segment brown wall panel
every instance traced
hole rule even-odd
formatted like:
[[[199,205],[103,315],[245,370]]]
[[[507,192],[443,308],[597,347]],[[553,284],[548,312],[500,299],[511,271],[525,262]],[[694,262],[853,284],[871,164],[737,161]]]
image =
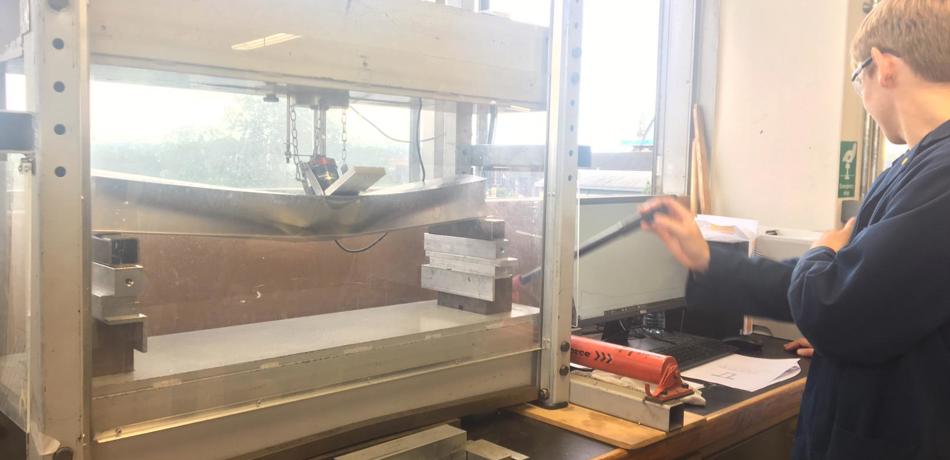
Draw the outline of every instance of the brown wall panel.
[[[331,241],[302,242],[225,238],[149,235],[140,235],[140,262],[145,267],[146,285],[141,298],[149,335],[158,335],[402,303],[435,298],[434,293],[420,288],[420,266],[426,262],[423,246],[423,228],[393,231],[372,250],[359,254],[346,254]],[[489,213],[506,219],[510,255],[519,258],[518,272],[525,272],[540,264],[541,244],[541,220],[537,200],[506,200],[489,203]],[[541,283],[539,279],[521,290],[520,303],[540,306]],[[376,234],[341,241],[348,248],[362,248],[376,239]]]

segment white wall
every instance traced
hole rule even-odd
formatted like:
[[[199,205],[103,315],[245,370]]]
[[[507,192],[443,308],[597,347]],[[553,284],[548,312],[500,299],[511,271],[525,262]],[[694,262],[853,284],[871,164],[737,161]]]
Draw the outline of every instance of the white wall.
[[[853,106],[855,96],[845,93],[848,84],[849,2],[853,11],[855,3],[844,0],[799,0],[795,1],[755,0],[721,0],[716,119],[712,138],[711,179],[715,214],[756,219],[765,225],[809,229],[826,229],[835,226],[838,214],[837,183],[839,143],[842,139],[843,106]],[[859,115],[848,109],[849,116],[859,123]]]

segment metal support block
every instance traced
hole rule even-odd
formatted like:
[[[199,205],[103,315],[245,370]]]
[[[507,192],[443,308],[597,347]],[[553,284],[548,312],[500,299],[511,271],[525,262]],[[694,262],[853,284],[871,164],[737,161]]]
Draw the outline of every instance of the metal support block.
[[[570,401],[574,404],[663,431],[670,432],[681,428],[683,424],[684,405],[676,400],[660,403],[647,399],[643,392],[613,384],[596,380],[587,376],[575,374],[571,374]]]
[[[335,457],[335,460],[413,460],[422,459],[445,460],[466,460],[466,439],[467,435],[465,431],[449,425],[441,425],[427,430],[412,434],[351,453]]]
[[[511,278],[496,281],[495,301],[489,301],[462,296],[457,295],[444,292],[438,292],[437,301],[438,305],[480,314],[493,314],[511,311],[512,305],[512,285]]]
[[[490,301],[495,301],[495,288],[496,280],[494,276],[476,275],[448,270],[427,264],[422,266],[422,272],[421,284],[422,288]]]
[[[468,454],[467,460],[529,460],[528,456],[519,453],[492,443],[485,439],[467,442],[466,450]]]
[[[144,283],[144,278],[143,267],[139,265],[121,265],[115,266],[105,265],[98,263],[92,263],[92,292],[94,296],[105,297],[109,296],[122,297],[133,297],[137,296],[141,293]]]
[[[430,226],[427,233],[437,235],[442,235],[491,241],[505,238],[505,222],[503,219],[487,217],[489,218],[472,219]]]
[[[509,277],[513,275],[518,259],[514,258],[485,259],[473,257],[441,253],[431,252],[427,254],[429,261],[429,265],[435,267],[458,272],[486,276],[490,276],[497,278]]]
[[[93,375],[98,376],[132,372],[134,368],[134,350],[145,352],[147,348],[147,338],[145,334],[144,314],[139,320],[120,324],[110,324],[100,321],[94,321],[93,342]]]
[[[139,260],[139,243],[137,238],[128,237],[124,237],[117,235],[100,235],[92,237],[92,253],[93,261],[100,264],[109,265],[138,264]]]
[[[428,252],[446,253],[488,259],[496,259],[504,256],[507,245],[507,240],[498,239],[490,241],[444,235],[438,235],[427,233],[424,236],[424,249]]]
[[[127,318],[140,316],[140,303],[137,297],[128,297],[100,296],[94,294],[92,297],[92,314],[94,318],[109,323],[120,322]]]

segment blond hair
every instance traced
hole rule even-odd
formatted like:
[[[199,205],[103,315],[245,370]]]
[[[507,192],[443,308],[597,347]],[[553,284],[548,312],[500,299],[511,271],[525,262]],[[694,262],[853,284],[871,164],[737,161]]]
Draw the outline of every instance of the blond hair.
[[[932,82],[950,82],[950,0],[882,0],[866,17],[852,42],[851,57],[857,64],[870,57],[872,48],[876,47],[883,52],[889,53],[901,58],[921,77]]]

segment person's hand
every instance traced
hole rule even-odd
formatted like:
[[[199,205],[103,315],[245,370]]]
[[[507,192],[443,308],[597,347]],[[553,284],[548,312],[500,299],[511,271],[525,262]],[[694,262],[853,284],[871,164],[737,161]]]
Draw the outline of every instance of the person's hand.
[[[702,234],[693,214],[677,200],[671,197],[659,197],[644,203],[639,210],[641,214],[656,211],[661,208],[666,209],[655,213],[651,224],[645,218],[640,226],[644,229],[651,231],[658,235],[670,252],[680,263],[693,272],[703,273],[709,268],[710,252],[709,246]]]
[[[811,248],[822,247],[827,247],[837,252],[842,248],[849,243],[854,229],[856,220],[855,218],[851,218],[842,229],[829,231],[825,233],[812,244]]]
[[[799,338],[799,339],[789,342],[784,345],[784,349],[789,352],[795,352],[798,356],[807,357],[812,357],[814,353],[814,349],[807,339],[803,338]]]

